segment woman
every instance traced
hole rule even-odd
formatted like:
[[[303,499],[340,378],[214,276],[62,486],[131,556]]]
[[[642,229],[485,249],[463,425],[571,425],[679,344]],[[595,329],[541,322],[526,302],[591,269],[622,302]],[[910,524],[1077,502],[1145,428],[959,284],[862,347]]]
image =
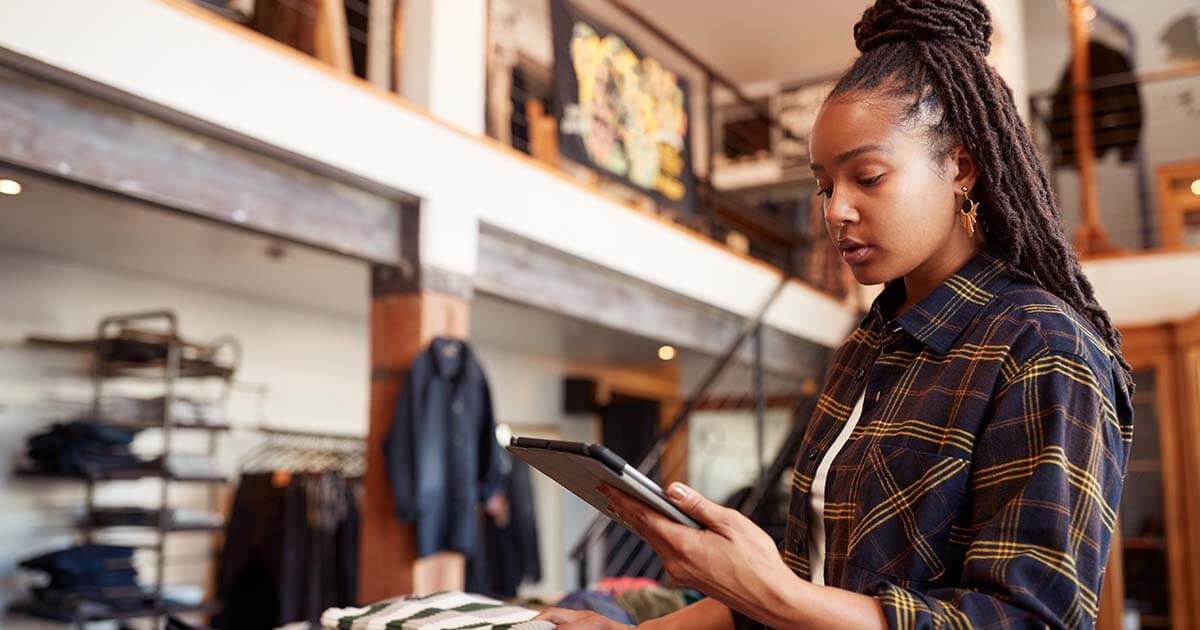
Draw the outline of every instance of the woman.
[[[877,0],[853,30],[861,56],[840,80],[818,114],[811,141],[812,167],[823,198],[827,228],[859,282],[886,285],[870,312],[834,356],[794,472],[789,524],[782,554],[754,523],[676,483],[667,490],[675,504],[708,527],[704,532],[680,527],[618,492],[609,495],[620,518],[653,546],[676,582],[706,593],[710,598],[644,626],[655,628],[778,628],[1085,627],[1094,625],[1132,434],[1132,375],[1120,352],[1120,335],[1096,300],[1064,233],[1047,176],[1005,83],[985,62],[992,26],[982,0]],[[541,615],[567,629],[620,627],[591,613],[551,610]]]

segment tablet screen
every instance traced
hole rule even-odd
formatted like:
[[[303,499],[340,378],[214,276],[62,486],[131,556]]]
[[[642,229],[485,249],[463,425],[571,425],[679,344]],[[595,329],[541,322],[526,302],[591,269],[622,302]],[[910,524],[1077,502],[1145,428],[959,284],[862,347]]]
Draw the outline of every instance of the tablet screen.
[[[641,500],[678,523],[700,529],[699,524],[682,512],[667,500],[660,487],[610,451],[596,445],[571,442],[558,442],[515,437],[508,449],[513,455],[525,461],[609,517],[615,517],[608,509],[609,501],[598,489],[603,482]]]

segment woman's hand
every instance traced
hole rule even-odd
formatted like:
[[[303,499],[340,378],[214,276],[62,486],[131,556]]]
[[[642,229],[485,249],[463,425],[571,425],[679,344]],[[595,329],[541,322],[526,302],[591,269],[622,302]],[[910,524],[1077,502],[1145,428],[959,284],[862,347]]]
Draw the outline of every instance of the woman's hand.
[[[630,626],[622,624],[590,611],[580,611],[557,608],[550,608],[541,612],[534,620],[549,621],[556,624],[556,629],[567,630],[628,630]]]
[[[653,548],[662,560],[666,571],[678,584],[695,589],[737,610],[760,610],[779,605],[782,591],[799,579],[783,562],[774,542],[768,534],[739,512],[717,505],[683,484],[673,482],[666,493],[673,504],[707,529],[697,530],[679,524],[642,502],[607,485],[600,489],[611,502],[618,517]]]

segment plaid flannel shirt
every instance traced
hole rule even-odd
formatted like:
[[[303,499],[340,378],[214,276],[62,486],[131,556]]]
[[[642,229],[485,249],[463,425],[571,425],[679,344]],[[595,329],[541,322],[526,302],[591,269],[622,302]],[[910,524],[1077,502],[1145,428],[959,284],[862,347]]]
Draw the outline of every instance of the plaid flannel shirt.
[[[864,394],[863,416],[829,470],[824,515],[826,537],[825,584],[879,597],[891,628],[1093,627],[1133,434],[1132,403],[1116,359],[1090,325],[1065,303],[1039,287],[1016,281],[1001,260],[982,252],[930,294],[897,318],[888,319],[904,298],[903,281],[889,282],[857,329],[833,356],[824,389],[806,431],[794,475],[783,559],[796,574],[809,580],[809,495],[816,467],[849,416],[860,392]],[[748,619],[735,613],[739,627],[754,627]]]

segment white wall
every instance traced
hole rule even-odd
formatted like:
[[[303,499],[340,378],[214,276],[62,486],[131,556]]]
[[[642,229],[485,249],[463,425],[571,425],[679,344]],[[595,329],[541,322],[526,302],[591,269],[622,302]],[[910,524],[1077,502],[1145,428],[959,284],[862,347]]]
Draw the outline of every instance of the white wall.
[[[591,193],[487,140],[452,130],[391,99],[338,78],[314,64],[298,62],[296,56],[175,0],[126,0],[88,10],[72,0],[15,0],[6,3],[0,26],[0,45],[160,104],[424,198],[421,244],[425,263],[471,275],[477,263],[477,224],[481,220],[595,263],[732,312],[748,315],[764,300],[780,273],[699,239],[676,226]],[[853,324],[852,310],[821,294],[793,282],[783,303],[766,317],[770,325],[826,345],[837,342]]]
[[[496,421],[510,425],[514,435],[593,442],[598,440],[598,424],[596,417],[564,414],[562,403],[563,380],[569,374],[561,361],[511,350],[480,340],[472,344],[489,378]],[[567,558],[569,548],[577,542],[596,512],[593,508],[542,474],[532,471],[535,508],[538,524],[542,579],[539,583],[522,586],[521,596],[553,596],[574,588],[577,583],[577,569]]]
[[[425,108],[440,119],[472,133],[479,134],[484,131],[485,81],[486,2],[482,0],[457,0],[451,3],[434,0],[410,0],[399,5],[403,13],[403,23],[402,94],[416,104]]]
[[[993,28],[992,46],[989,60],[1013,91],[1014,100],[1023,120],[1029,121],[1028,100],[1029,91],[1027,72],[1027,54],[1023,0],[986,0],[987,4],[992,16]]]
[[[745,411],[711,411],[697,412],[688,420],[688,482],[698,491],[714,501],[723,502],[735,492],[756,482],[761,469],[756,463],[756,423],[753,410]],[[762,465],[769,465],[779,450],[792,427],[792,415],[789,409],[767,409],[764,425],[764,457]],[[807,417],[800,420],[807,423]]]
[[[177,312],[186,337],[205,341],[225,332],[236,335],[244,344],[245,360],[237,379],[269,387],[265,400],[245,390],[235,390],[229,410],[236,427],[266,419],[272,426],[363,435],[366,431],[369,386],[368,323],[365,317],[273,298],[269,289],[256,295],[168,277],[150,264],[141,272],[110,267],[60,254],[18,249],[0,242],[0,408],[0,514],[0,607],[21,588],[12,569],[17,560],[71,541],[74,536],[73,523],[83,508],[80,484],[22,480],[10,476],[11,463],[29,435],[70,414],[71,406],[49,402],[53,399],[86,400],[89,394],[85,372],[86,358],[80,354],[40,351],[18,344],[27,334],[90,337],[102,315],[167,307]],[[168,582],[205,584],[206,535],[176,533],[169,541]],[[111,505],[157,503],[156,482],[103,484],[100,502]],[[238,455],[262,439],[249,431],[235,431],[221,438],[221,463],[230,474],[236,469]],[[178,483],[171,493],[182,507],[205,507],[204,492]],[[365,314],[369,297],[367,271],[364,266],[360,280],[362,304],[347,307]],[[155,451],[155,435],[145,434],[134,446],[145,453]],[[226,248],[230,243],[199,240],[235,259],[239,254]],[[185,437],[181,444],[187,452],[203,452],[203,445]],[[144,576],[152,578],[151,555],[139,555]],[[9,214],[27,210],[5,203],[0,209]]]

